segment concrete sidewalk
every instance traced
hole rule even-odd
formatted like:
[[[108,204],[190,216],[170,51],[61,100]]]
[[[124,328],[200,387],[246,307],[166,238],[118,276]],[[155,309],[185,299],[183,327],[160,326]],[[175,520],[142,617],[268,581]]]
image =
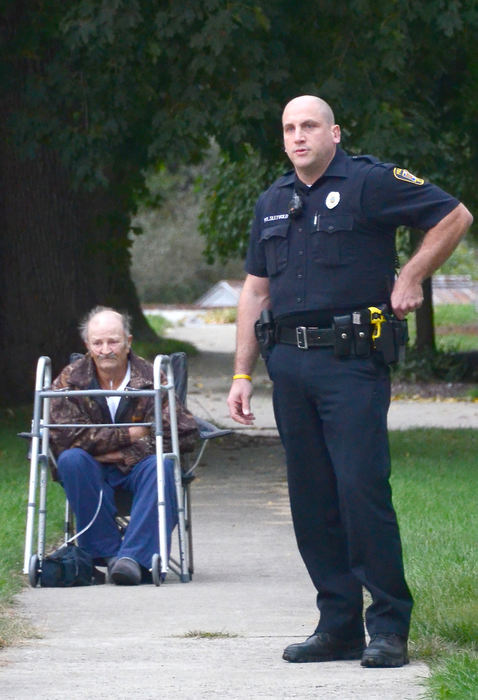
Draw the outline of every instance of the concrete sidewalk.
[[[358,661],[311,664],[290,664],[280,659],[285,645],[308,637],[316,625],[315,592],[297,552],[290,516],[282,452],[276,437],[251,440],[233,436],[209,447],[193,489],[195,574],[192,583],[181,584],[173,573],[162,586],[117,587],[108,585],[70,589],[26,589],[18,598],[18,611],[31,621],[41,636],[0,652],[0,696],[5,700],[30,700],[34,697],[47,700],[136,699],[195,700],[199,698],[269,699],[412,700],[424,692],[421,682],[428,672],[425,664],[414,662],[402,669],[363,669]]]
[[[0,690],[3,700],[112,698],[137,700],[225,698],[254,700],[258,698],[340,700],[410,700],[421,696],[428,666],[417,661],[402,669],[362,669],[358,661],[311,664],[289,664],[280,658],[285,645],[309,636],[316,626],[315,593],[297,550],[290,517],[283,454],[277,438],[271,409],[270,384],[261,362],[254,375],[256,427],[211,444],[192,488],[195,568],[194,581],[182,585],[173,573],[162,586],[117,587],[109,585],[71,589],[26,589],[17,600],[18,611],[34,625],[40,637],[0,652]],[[196,413],[228,426],[225,400],[230,383],[235,334],[233,326],[201,326],[173,328],[172,335],[194,342],[202,352],[190,361],[189,407]],[[445,404],[444,427],[462,423],[465,427],[478,427],[477,404]],[[436,404],[407,402],[401,419],[393,417],[392,427],[409,427],[420,423],[421,417],[436,415]],[[242,437],[243,432],[261,435],[259,440]]]

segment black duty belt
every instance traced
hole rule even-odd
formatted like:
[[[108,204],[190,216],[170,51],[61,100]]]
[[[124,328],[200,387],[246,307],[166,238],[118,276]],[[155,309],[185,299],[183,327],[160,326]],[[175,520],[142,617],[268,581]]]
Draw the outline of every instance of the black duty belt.
[[[310,347],[330,347],[334,346],[335,333],[333,328],[324,328],[300,326],[293,328],[282,326],[276,326],[276,342],[294,345],[301,349],[307,349]]]

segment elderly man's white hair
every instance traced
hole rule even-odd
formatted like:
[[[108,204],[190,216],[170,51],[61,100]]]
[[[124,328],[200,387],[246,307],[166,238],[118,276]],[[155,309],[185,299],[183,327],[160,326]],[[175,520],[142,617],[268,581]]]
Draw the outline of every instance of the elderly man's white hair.
[[[131,316],[125,312],[120,312],[110,307],[98,305],[89,311],[82,319],[78,327],[81,338],[86,343],[88,340],[88,328],[89,324],[94,317],[99,314],[106,311],[111,312],[119,316],[122,322],[123,328],[126,336],[131,335]]]

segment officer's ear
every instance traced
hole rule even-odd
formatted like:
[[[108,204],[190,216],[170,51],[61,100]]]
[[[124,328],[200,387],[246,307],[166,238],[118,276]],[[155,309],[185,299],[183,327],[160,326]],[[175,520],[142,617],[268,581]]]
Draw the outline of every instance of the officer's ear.
[[[334,142],[336,143],[340,143],[341,139],[341,130],[339,124],[334,124],[331,129],[333,137]]]

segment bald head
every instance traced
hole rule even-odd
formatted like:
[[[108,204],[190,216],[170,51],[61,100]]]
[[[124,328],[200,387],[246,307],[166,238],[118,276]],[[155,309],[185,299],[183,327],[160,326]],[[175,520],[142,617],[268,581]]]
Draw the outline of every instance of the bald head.
[[[311,185],[322,176],[335,155],[337,145],[341,139],[340,127],[334,123],[334,115],[329,105],[319,97],[308,95],[304,95],[295,98],[288,103],[283,112],[283,126],[284,148],[295,169],[298,178],[307,185]]]
[[[126,336],[123,321],[121,314],[111,309],[106,309],[98,312],[90,318],[86,330],[87,334],[87,338],[98,329],[102,329],[105,327],[114,328],[117,333]]]
[[[333,125],[335,121],[334,113],[328,103],[320,97],[308,95],[303,95],[295,98],[288,102],[283,111],[283,122],[287,112],[291,110],[304,109],[314,112],[317,112],[321,114],[324,121],[329,125]]]

